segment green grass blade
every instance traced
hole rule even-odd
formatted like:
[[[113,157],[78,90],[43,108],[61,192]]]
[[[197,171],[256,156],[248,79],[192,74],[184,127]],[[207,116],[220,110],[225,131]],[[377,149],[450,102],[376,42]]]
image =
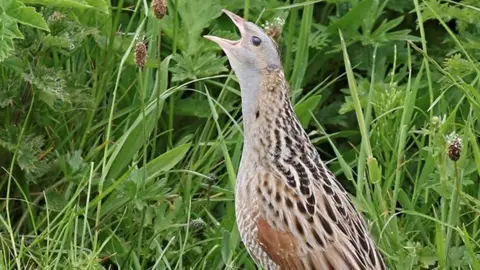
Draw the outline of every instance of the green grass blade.
[[[302,85],[304,76],[307,68],[308,61],[309,43],[308,45],[309,36],[311,29],[313,13],[313,5],[308,5],[303,8],[302,20],[300,28],[300,32],[299,36],[297,40],[297,51],[296,51],[293,69],[292,75],[290,81],[293,92],[293,102],[295,103],[296,98]]]

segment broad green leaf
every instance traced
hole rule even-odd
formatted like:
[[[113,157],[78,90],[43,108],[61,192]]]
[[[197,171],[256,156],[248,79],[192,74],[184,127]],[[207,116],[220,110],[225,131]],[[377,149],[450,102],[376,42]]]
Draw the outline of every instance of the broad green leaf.
[[[478,141],[471,129],[469,129],[467,130],[470,142],[472,146],[472,150],[474,158],[474,162],[475,162],[478,174],[479,176],[480,174],[480,148],[477,142],[479,142]]]
[[[204,51],[208,47],[213,47],[212,43],[202,37],[203,30],[210,25],[212,21],[219,17],[222,13],[222,8],[223,6],[218,4],[218,0],[193,1],[189,0],[179,0],[175,1],[167,1],[168,5],[168,10],[173,11],[173,10],[178,11],[178,24],[175,23],[175,12],[169,12],[162,20],[162,30],[166,36],[176,41],[177,49],[181,50],[188,55],[192,56]],[[231,23],[233,29],[233,23]],[[175,31],[176,29],[180,31]]]
[[[14,43],[12,38],[6,37],[4,34],[3,36],[0,30],[0,62],[1,62],[7,58],[13,51],[14,47]]]
[[[415,206],[411,201],[408,194],[401,188],[400,188],[398,192],[398,200],[400,203],[403,209],[406,209],[411,211],[415,211]]]
[[[19,23],[29,26],[41,29],[47,31],[49,31],[48,25],[40,13],[36,12],[35,8],[31,7],[26,7],[24,3],[14,0],[3,0],[6,1],[6,6],[4,12],[9,16]]]
[[[175,1],[178,7],[178,11],[181,19],[182,25],[182,30],[189,34],[186,36],[187,40],[186,46],[189,53],[191,55],[198,50],[198,40],[202,38],[201,34],[203,30],[210,25],[210,22],[220,16],[222,13],[221,11],[222,7],[213,0],[196,1],[184,0]]]
[[[178,100],[175,107],[175,115],[189,116],[193,116],[201,118],[207,118],[212,116],[212,111],[208,104],[208,101],[205,96],[201,95],[193,95],[186,98]],[[223,108],[217,111],[218,114],[224,114],[225,110],[229,112],[235,109],[237,100],[231,100],[225,101],[222,105]]]
[[[230,253],[231,253],[230,246],[230,233],[226,230],[224,230],[223,233],[222,244],[222,248],[221,252],[224,263],[227,264],[229,263]]]
[[[166,152],[152,160],[146,165],[147,172],[148,178],[156,177],[159,174],[167,171],[174,167],[175,165],[183,159],[190,148],[192,144],[183,144]]]
[[[90,6],[86,1],[80,0],[22,0],[24,3],[31,4],[50,6],[54,7],[69,8],[81,8],[79,9],[88,8],[92,8],[91,4]],[[90,0],[93,1],[97,1],[102,2],[105,0]]]
[[[23,39],[24,37],[23,35],[18,28],[18,26],[15,21],[12,17],[5,13],[4,13],[0,15],[0,22],[2,27],[0,29],[0,37],[1,39],[10,38],[14,38]]]
[[[331,33],[335,33],[338,29],[342,29],[344,31],[348,30],[353,31],[357,29],[361,24],[363,20],[361,19],[370,16],[370,11],[373,5],[373,0],[363,0],[365,1],[360,1],[350,10],[342,17],[332,23],[328,26],[327,31]]]
[[[189,79],[195,79],[208,76],[214,75],[223,72],[227,71],[225,65],[226,57],[219,57],[213,52],[207,52],[197,56],[191,56],[185,53],[183,55],[177,54],[173,58],[176,63],[176,65],[170,69],[174,75],[172,79],[174,81],[183,81]]]
[[[407,29],[398,31],[394,31],[390,32],[392,30],[396,28],[403,21],[404,17],[402,16],[389,21],[385,19],[380,26],[375,29],[372,34],[368,38],[373,40],[376,42],[382,43],[394,40],[409,40],[417,42],[421,40],[418,37],[410,35],[409,36],[410,30]]]
[[[54,110],[59,110],[66,103],[70,103],[71,101],[70,96],[66,89],[67,82],[65,78],[65,74],[61,71],[58,71],[50,68],[46,68],[42,66],[34,71],[30,74],[24,74],[24,80],[30,83],[35,86],[39,90],[38,95],[39,99],[49,106]]]
[[[37,28],[49,31],[48,26],[40,14],[36,12],[34,8],[25,6],[24,4],[16,0],[1,0],[0,3],[0,62],[1,62],[11,55],[14,49],[14,44],[13,39],[23,39],[23,34],[19,31],[17,23],[20,23]]]
[[[308,125],[310,121],[312,116],[310,112],[310,111],[315,109],[318,105],[322,97],[321,95],[313,95],[304,101],[295,105],[295,113],[296,113],[298,117],[300,122],[304,128],[308,127]]]
[[[51,191],[45,194],[46,198],[44,199],[48,202],[47,206],[49,210],[50,211],[61,212],[65,207],[68,203],[68,202],[64,197],[62,193],[55,191]]]
[[[208,104],[208,102],[204,96],[197,95],[193,95],[189,97],[178,101],[177,102],[175,110],[175,115],[189,116],[193,116],[201,118],[206,118],[211,117],[211,110]]]
[[[102,12],[105,13],[109,14],[109,6],[107,1],[105,0],[86,0],[86,1],[89,5]]]
[[[367,162],[369,174],[369,179],[371,183],[376,183],[380,181],[381,181],[382,175],[381,167],[379,166],[376,158],[372,157],[368,157]]]
[[[36,135],[35,133],[25,134],[22,139],[21,143],[18,146],[18,135],[21,132],[19,127],[9,125],[0,129],[0,148],[5,150],[11,153],[15,153],[17,150],[17,154],[15,162],[18,167],[28,175],[37,177],[43,175],[48,167],[44,160],[39,160],[38,156],[40,156],[45,143],[43,136]],[[9,156],[2,149],[2,151],[2,156]]]

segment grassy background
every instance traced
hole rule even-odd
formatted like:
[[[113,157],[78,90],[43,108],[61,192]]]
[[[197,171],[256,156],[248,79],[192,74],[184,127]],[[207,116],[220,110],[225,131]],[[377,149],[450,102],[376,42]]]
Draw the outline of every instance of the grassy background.
[[[200,37],[208,33],[229,38],[239,37],[233,25],[220,9],[226,8],[260,24],[285,20],[279,41],[284,65],[296,111],[323,159],[352,195],[355,203],[365,216],[390,269],[480,269],[480,150],[478,137],[480,132],[480,4],[475,0],[454,1],[442,0],[330,0],[326,1],[232,0],[168,0],[168,14],[161,20],[154,16],[149,1],[119,0],[19,1],[2,1],[0,59],[0,269],[254,269],[254,265],[240,242],[235,225],[233,188],[242,148],[242,128],[238,85],[218,47]],[[134,51],[138,42],[146,42],[148,57],[144,69],[135,66]],[[463,147],[459,161],[450,160],[447,153],[452,136],[462,140]],[[21,2],[32,3],[36,10],[25,8]]]

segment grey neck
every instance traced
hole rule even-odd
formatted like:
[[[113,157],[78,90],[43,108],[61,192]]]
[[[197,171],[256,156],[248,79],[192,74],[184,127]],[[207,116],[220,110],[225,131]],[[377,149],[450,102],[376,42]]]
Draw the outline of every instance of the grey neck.
[[[257,99],[258,94],[260,90],[260,86],[262,82],[262,73],[254,69],[248,70],[243,69],[241,72],[236,72],[240,85],[241,91],[242,107],[242,111],[244,126],[245,141],[247,141],[248,135],[248,131],[251,125],[255,119]]]

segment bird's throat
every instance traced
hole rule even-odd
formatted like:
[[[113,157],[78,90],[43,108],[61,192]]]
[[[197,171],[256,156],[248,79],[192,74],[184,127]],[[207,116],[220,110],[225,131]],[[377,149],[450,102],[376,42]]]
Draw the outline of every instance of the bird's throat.
[[[248,130],[248,129],[255,120],[255,116],[257,108],[257,101],[258,95],[261,90],[261,88],[263,77],[261,73],[255,70],[248,71],[244,70],[240,72],[236,72],[239,82],[241,90],[242,111],[244,126],[244,130]]]

